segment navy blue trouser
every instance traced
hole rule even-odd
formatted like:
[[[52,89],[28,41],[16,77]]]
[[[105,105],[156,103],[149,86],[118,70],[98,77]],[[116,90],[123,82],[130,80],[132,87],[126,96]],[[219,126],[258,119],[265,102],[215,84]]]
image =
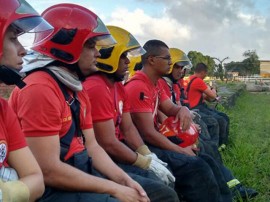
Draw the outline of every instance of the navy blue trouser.
[[[223,201],[220,194],[220,189],[213,172],[207,162],[202,159],[198,157],[193,157],[172,151],[164,150],[149,145],[149,149],[156,154],[159,158],[165,162],[167,162],[169,167],[174,175],[176,179],[175,185],[175,189],[178,194],[180,199],[182,198],[186,201],[191,202],[216,202]]]
[[[208,127],[207,118],[215,118],[218,123],[219,127],[219,145],[228,143],[229,129],[229,118],[225,113],[217,111],[217,110],[210,108],[205,104],[201,104],[197,106],[196,105],[195,109],[199,109],[199,114],[202,113],[202,117],[203,121],[207,124]],[[213,133],[210,128],[208,133],[212,134]],[[215,121],[211,121],[212,124]]]
[[[205,141],[209,141],[216,145],[218,148],[219,144],[219,126],[217,121],[212,117],[199,112],[197,112],[201,115],[201,119],[200,120],[196,120],[195,123],[200,125],[201,129],[200,138]],[[210,128],[211,134],[209,131]],[[206,122],[204,121],[205,119],[206,121]]]
[[[108,194],[102,194],[87,192],[75,192],[65,191],[46,186],[45,192],[42,197],[42,198],[37,201],[42,202],[68,202],[66,201],[75,202],[119,202],[119,200],[113,197]],[[128,173],[130,177],[136,181],[143,187],[151,201],[156,202],[170,201],[171,202],[178,202],[179,200],[174,190],[156,180],[146,178],[132,173]],[[83,171],[99,177],[105,177],[92,168],[91,158],[89,158],[87,152],[85,151],[80,153],[76,154],[67,162],[77,168]]]

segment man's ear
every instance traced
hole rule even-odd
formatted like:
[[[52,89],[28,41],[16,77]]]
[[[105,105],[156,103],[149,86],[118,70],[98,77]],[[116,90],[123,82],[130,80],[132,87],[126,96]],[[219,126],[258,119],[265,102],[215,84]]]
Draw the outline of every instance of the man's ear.
[[[147,59],[148,59],[148,63],[152,65],[154,64],[154,57],[153,56],[149,56]]]

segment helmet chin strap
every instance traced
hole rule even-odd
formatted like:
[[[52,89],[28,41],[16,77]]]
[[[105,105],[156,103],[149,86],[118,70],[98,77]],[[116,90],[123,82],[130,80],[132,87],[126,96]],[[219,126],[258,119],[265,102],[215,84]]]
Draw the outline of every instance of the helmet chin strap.
[[[4,65],[0,65],[0,80],[6,84],[9,85],[15,85],[19,87],[19,88],[23,88],[26,84],[22,79],[22,77],[19,73],[19,72],[12,68],[8,67]]]

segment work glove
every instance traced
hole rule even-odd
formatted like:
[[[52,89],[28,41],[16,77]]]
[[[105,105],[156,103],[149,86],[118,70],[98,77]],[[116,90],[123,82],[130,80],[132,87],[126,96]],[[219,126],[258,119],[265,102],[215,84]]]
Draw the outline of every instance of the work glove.
[[[151,159],[154,160],[161,164],[162,165],[166,167],[168,164],[157,157],[155,153],[151,153],[146,155],[145,156],[153,158]]]
[[[5,202],[27,202],[29,201],[30,193],[28,188],[23,182],[18,180],[17,181],[13,181],[3,182],[0,178],[0,189],[2,192],[2,201]]]
[[[143,145],[137,149],[136,152],[138,155],[137,159],[133,165],[137,166],[141,168],[153,171],[156,175],[158,177],[167,185],[171,184],[171,183],[175,182],[175,178],[170,171],[166,168],[167,164],[159,159],[156,155],[150,151],[146,145]],[[145,154],[145,156],[142,155]]]
[[[157,161],[153,160],[152,158],[148,156],[144,156],[139,153],[137,153],[137,158],[134,164],[132,164],[143,169],[150,170],[155,173],[157,177],[161,179],[167,186],[175,181],[175,179],[174,177],[168,169]]]
[[[164,162],[157,157],[155,153],[152,153],[146,145],[143,145],[139,147],[136,151],[136,152],[141,154],[141,155],[150,157],[158,162],[164,166],[167,166],[167,163]]]

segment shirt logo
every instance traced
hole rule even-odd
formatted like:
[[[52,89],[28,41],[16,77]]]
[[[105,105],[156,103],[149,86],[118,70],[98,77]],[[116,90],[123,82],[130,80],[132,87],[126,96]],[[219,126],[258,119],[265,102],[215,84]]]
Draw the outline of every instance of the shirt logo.
[[[7,155],[7,146],[6,141],[1,141],[0,144],[0,163],[2,164],[4,161]]]

